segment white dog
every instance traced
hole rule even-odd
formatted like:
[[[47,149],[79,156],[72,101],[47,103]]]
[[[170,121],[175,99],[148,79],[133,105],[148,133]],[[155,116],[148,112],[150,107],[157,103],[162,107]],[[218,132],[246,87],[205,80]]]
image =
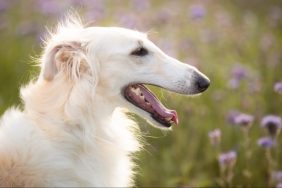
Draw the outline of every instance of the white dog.
[[[14,109],[8,110],[3,116],[0,123],[0,186],[43,186],[47,187],[70,186],[90,186],[105,187],[114,186],[124,187],[131,186],[134,166],[131,160],[131,154],[139,149],[139,144],[133,131],[135,126],[133,122],[127,118],[122,109],[126,109],[139,115],[160,129],[169,129],[171,125],[178,122],[176,111],[167,109],[144,84],[155,85],[177,93],[191,95],[203,92],[209,85],[209,79],[195,68],[170,57],[163,52],[148,39],[146,34],[124,28],[108,27],[85,27],[77,21],[71,20],[59,25],[57,30],[48,39],[40,62],[41,70],[38,79],[21,89],[21,96],[24,103],[24,110]]]

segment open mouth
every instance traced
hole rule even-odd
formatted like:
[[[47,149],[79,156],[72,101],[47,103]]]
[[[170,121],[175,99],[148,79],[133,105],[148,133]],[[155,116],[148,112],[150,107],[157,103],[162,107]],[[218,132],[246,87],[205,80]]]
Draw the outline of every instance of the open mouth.
[[[178,117],[176,111],[174,110],[167,109],[157,98],[149,89],[142,84],[134,84],[127,86],[124,90],[124,97],[131,103],[150,114],[152,118],[162,125],[166,127],[171,127],[173,123],[178,124]]]

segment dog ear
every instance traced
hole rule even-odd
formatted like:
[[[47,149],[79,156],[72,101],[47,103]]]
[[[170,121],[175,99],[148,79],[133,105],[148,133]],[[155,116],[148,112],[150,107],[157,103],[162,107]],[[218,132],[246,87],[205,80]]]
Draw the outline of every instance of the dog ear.
[[[53,80],[56,75],[60,73],[62,73],[66,76],[71,79],[78,79],[82,73],[87,71],[87,63],[85,53],[81,46],[81,44],[76,42],[69,42],[67,43],[59,44],[52,48],[47,51],[43,56],[42,61],[43,65],[42,70],[42,74],[44,79],[49,81]]]

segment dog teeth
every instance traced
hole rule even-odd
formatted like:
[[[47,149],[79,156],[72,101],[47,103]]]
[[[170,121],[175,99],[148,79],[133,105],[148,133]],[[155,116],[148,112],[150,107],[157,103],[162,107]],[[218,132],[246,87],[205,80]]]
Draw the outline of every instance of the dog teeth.
[[[171,122],[169,121],[173,121],[171,119],[174,117],[168,117],[166,118],[165,119],[165,120]]]
[[[135,95],[140,95],[141,93],[140,88],[137,87],[137,88],[132,87],[131,90]]]

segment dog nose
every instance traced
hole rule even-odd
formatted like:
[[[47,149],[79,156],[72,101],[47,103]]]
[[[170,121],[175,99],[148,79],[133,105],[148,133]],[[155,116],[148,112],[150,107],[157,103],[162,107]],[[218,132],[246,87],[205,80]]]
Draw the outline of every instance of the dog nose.
[[[199,91],[202,92],[206,90],[209,86],[210,85],[210,81],[208,79],[201,76],[199,77],[198,78],[196,82],[196,86],[197,85]]]

